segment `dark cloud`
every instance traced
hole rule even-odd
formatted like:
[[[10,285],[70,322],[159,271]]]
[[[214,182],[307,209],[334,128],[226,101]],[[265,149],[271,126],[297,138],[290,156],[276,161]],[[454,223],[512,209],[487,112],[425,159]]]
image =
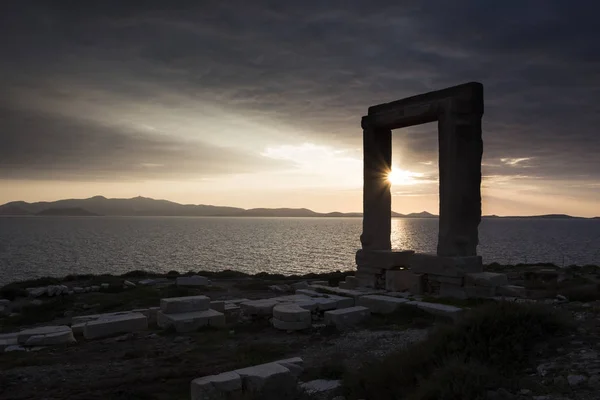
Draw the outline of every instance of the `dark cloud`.
[[[128,2],[13,2],[0,19],[2,55],[0,84],[16,92],[25,87],[41,90],[54,80],[89,85],[135,100],[170,93],[226,106],[233,112],[250,112],[306,130],[313,140],[352,148],[361,144],[359,119],[371,105],[475,79],[485,84],[486,113],[484,117],[485,175],[529,176],[539,179],[576,177],[588,181],[600,181],[600,138],[596,132],[600,119],[596,99],[600,97],[600,29],[596,21],[600,5],[591,0],[570,3],[558,0],[509,0],[501,2],[464,1],[316,1],[229,1],[169,2],[148,1],[141,7]],[[435,124],[395,132],[395,146],[402,154],[401,166],[408,169],[437,158]],[[160,159],[162,143],[150,138],[148,156]],[[528,165],[506,165],[501,158],[530,158]],[[14,173],[32,162],[23,155],[20,164],[13,158]],[[118,136],[134,142],[146,140],[122,131]],[[81,149],[92,158],[99,156],[89,145]],[[64,153],[57,151],[53,160],[66,159]],[[125,175],[132,169],[114,164]],[[139,90],[145,84],[152,84],[151,92]],[[92,135],[96,127],[79,127]],[[43,133],[44,123],[35,132]]]
[[[196,141],[182,141],[165,134],[133,132],[117,126],[94,124],[51,115],[0,108],[0,120],[3,124],[0,139],[0,179],[19,179],[90,180],[124,181],[135,179],[158,179],[177,178],[199,179],[205,177],[235,173],[253,172],[290,166],[284,162],[255,156],[232,149],[223,148]]]

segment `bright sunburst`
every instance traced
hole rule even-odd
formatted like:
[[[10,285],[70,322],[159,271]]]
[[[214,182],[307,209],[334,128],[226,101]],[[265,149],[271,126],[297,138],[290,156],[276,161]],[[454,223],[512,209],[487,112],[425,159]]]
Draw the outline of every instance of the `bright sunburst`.
[[[423,176],[423,174],[411,172],[409,171],[403,170],[399,168],[394,168],[387,174],[387,180],[393,185],[408,185],[417,183],[417,178]]]

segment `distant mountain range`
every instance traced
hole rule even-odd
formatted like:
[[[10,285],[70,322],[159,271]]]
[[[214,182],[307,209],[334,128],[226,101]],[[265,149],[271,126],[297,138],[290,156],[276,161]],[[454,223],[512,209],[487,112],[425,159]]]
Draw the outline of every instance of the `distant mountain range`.
[[[205,205],[181,204],[165,200],[158,200],[142,197],[127,199],[108,198],[101,196],[97,196],[87,199],[69,199],[50,202],[41,202],[29,203],[22,201],[10,202],[0,206],[0,215],[7,216],[160,216],[203,216],[226,217],[362,217],[362,213],[344,213],[338,212],[320,213],[304,208],[295,209],[291,208],[261,208],[247,209],[232,207]],[[581,218],[562,214],[543,215],[524,217],[520,216],[514,217],[485,216],[484,218],[545,218],[562,219]],[[392,216],[398,218],[437,218],[437,216],[427,212],[404,214],[392,212]]]

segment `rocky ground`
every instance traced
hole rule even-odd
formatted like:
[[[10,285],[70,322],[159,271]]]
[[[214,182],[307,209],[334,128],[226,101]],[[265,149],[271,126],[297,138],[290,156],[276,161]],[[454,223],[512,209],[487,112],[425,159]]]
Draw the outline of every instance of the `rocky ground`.
[[[0,399],[188,399],[191,379],[289,357],[301,356],[305,362],[305,370],[301,380],[342,378],[350,370],[356,370],[370,360],[376,360],[425,338],[434,326],[444,323],[419,314],[387,317],[376,317],[352,331],[340,332],[318,325],[309,331],[289,333],[272,328],[268,321],[243,321],[222,330],[207,330],[184,334],[156,329],[100,340],[78,339],[78,343],[62,347],[48,347],[33,351],[17,351],[0,354]],[[537,345],[528,366],[518,372],[518,382],[488,391],[485,399],[583,400],[600,399],[600,322],[600,301],[595,281],[597,274],[595,270],[571,275],[564,289],[565,297],[548,300],[536,300],[569,314],[575,322],[575,329]],[[58,298],[19,298],[13,301],[15,315],[0,318],[0,330],[7,332],[28,326],[68,323],[72,316],[124,310],[158,305],[160,298],[206,293],[212,300],[239,298],[255,299],[276,296],[269,286],[290,284],[288,279],[241,278],[213,278],[212,288],[188,289],[171,286],[121,288],[117,290],[82,293]],[[114,283],[110,277],[66,281],[69,287],[93,283]],[[343,273],[333,279],[343,279]]]

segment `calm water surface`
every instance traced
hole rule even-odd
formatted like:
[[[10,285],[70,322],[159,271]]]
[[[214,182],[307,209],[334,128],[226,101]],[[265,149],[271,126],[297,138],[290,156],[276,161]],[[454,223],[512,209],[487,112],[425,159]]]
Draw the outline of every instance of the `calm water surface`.
[[[288,274],[353,269],[355,251],[360,248],[361,218],[230,218],[156,217],[0,217],[0,283],[43,276],[62,276],[73,273],[122,273],[135,269],[163,271],[215,270],[232,269],[253,273],[264,271]],[[486,263],[551,262],[561,265],[578,264],[600,264],[600,220],[550,220],[495,219],[483,221],[480,226],[480,245],[478,250]],[[437,219],[392,219],[392,243],[394,248],[411,249],[421,252],[435,252],[437,240]]]

